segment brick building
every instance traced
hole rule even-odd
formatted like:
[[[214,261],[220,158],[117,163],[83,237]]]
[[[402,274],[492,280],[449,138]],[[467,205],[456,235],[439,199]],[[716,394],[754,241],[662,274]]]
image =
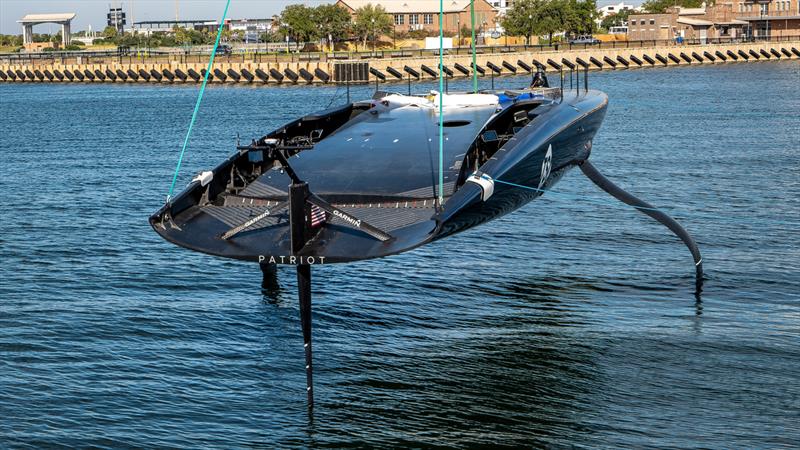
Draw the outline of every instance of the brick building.
[[[337,5],[346,9],[354,16],[357,9],[369,4],[382,6],[388,14],[393,16],[395,32],[406,32],[416,30],[424,30],[437,33],[439,29],[439,1],[435,0],[338,0]],[[444,7],[443,28],[445,32],[456,34],[461,27],[470,25],[470,0],[444,0]],[[498,12],[487,0],[474,0],[476,31],[480,29],[484,31],[495,28]]]
[[[733,40],[752,37],[761,38],[769,36],[774,37],[800,36],[800,13],[798,9],[799,0],[764,0],[760,3],[749,0],[722,0],[711,6],[704,6],[700,8],[686,8],[676,7],[670,8],[663,14],[632,14],[629,18],[628,40],[668,40],[680,38],[703,41],[710,40]]]

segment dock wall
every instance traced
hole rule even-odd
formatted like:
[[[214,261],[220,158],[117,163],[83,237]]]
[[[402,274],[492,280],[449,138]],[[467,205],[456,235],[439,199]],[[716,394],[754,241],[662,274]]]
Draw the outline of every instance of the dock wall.
[[[617,48],[522,52],[477,55],[477,64],[485,73],[481,76],[525,74],[538,64],[545,66],[549,72],[585,64],[590,70],[624,69],[699,64],[717,64],[786,59],[800,59],[800,40],[788,42],[769,42],[680,46],[676,45],[635,48]],[[207,63],[164,62],[128,62],[111,60],[89,64],[48,62],[0,63],[0,82],[161,83],[196,83],[201,82]],[[326,83],[333,82],[334,65],[343,61],[295,61],[291,62],[215,62],[210,79],[210,83],[243,84]],[[408,67],[419,74],[419,78],[412,76],[412,81],[434,79],[437,73],[438,56],[427,57],[395,58],[361,60],[386,77],[387,81],[407,80],[410,76],[403,68]],[[444,64],[452,73],[453,78],[470,76],[471,55],[445,55]],[[367,81],[375,82],[375,75],[371,73]]]

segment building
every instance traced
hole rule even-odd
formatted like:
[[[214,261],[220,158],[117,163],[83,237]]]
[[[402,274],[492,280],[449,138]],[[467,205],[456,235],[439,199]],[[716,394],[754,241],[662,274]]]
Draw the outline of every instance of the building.
[[[773,37],[800,36],[800,13],[798,9],[799,0],[761,0],[761,3],[750,0],[722,0],[711,6],[703,6],[699,8],[687,8],[675,7],[667,9],[664,14],[633,14],[629,16],[628,30],[628,40],[668,40],[682,38],[704,42],[710,39],[717,40],[730,40]]]
[[[145,21],[135,22],[132,29],[126,31],[148,35],[155,33],[164,33],[168,34],[173,33],[175,28],[182,29],[211,32],[216,32],[218,28],[218,22],[214,20],[164,20],[162,21]],[[259,38],[262,33],[270,31],[272,27],[273,19],[225,19],[225,29],[243,32],[245,42],[258,42]]]
[[[489,3],[498,11],[498,15],[501,16],[505,15],[509,9],[513,6],[513,0],[489,0]]]
[[[122,33],[127,22],[126,19],[126,14],[121,7],[110,7],[107,16],[107,26],[114,27],[118,33]]]
[[[244,41],[247,43],[258,43],[261,35],[272,30],[273,19],[230,19],[226,21],[226,26],[232,31],[238,31],[243,33]]]
[[[125,30],[137,33],[147,35],[154,33],[172,33],[175,28],[203,31],[210,31],[215,32],[218,28],[218,22],[214,20],[165,20],[161,21],[145,21],[135,22],[130,30]]]
[[[735,0],[732,6],[737,19],[748,22],[748,35],[755,37],[775,37],[800,36],[800,0],[778,0],[758,2]]]
[[[637,11],[640,9],[632,5],[621,2],[621,3],[602,6],[597,7],[597,11],[600,15],[598,22],[604,18],[610,15],[620,13],[618,12],[628,10],[633,11]]]
[[[63,13],[59,14],[28,14],[16,22],[22,24],[23,30],[23,41],[25,45],[33,44],[33,26],[46,23],[55,23],[61,25],[62,43],[65,47],[70,44],[71,26],[71,21],[76,17],[76,13]]]
[[[419,30],[434,32],[439,32],[439,2],[435,0],[339,0],[336,4],[348,10],[353,17],[357,9],[369,4],[382,6],[388,14],[393,16],[395,33]],[[471,23],[470,10],[470,0],[444,0],[443,32],[457,34],[462,26],[469,27]],[[480,32],[495,29],[497,25],[498,11],[486,0],[474,0],[476,31]]]

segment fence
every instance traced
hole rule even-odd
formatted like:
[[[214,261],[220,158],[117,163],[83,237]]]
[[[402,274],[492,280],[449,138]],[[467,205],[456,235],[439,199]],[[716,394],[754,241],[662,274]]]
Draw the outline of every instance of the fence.
[[[102,64],[113,62],[132,64],[136,62],[158,64],[180,63],[178,64],[207,63],[210,52],[210,48],[189,52],[179,49],[169,51],[133,48],[122,52],[113,50],[107,51],[94,51],[29,53],[10,53],[0,54],[0,63],[9,64],[23,64],[27,63],[31,65],[59,63],[64,64]],[[607,49],[665,47],[688,47],[696,45],[730,44],[754,42],[781,42],[800,41],[799,36],[780,36],[733,38],[686,39],[679,43],[673,40],[612,41],[608,42],[572,44],[568,42],[537,45],[495,46],[477,46],[476,53],[480,55],[486,55],[525,52],[544,52],[574,50],[598,50]],[[439,49],[399,49],[356,52],[265,52],[244,50],[229,54],[217,54],[215,61],[228,63],[311,62],[332,62],[344,60],[375,60],[401,58],[430,57],[438,57]],[[444,50],[444,55],[467,55],[471,53],[469,45]]]

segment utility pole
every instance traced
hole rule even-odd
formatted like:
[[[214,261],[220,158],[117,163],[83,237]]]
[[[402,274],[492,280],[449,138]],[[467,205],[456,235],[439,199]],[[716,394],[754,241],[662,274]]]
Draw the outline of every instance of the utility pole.
[[[135,34],[135,23],[134,6],[135,0],[131,0],[130,3],[131,26],[131,28]]]
[[[175,0],[175,21],[178,22],[179,20],[179,0]]]

